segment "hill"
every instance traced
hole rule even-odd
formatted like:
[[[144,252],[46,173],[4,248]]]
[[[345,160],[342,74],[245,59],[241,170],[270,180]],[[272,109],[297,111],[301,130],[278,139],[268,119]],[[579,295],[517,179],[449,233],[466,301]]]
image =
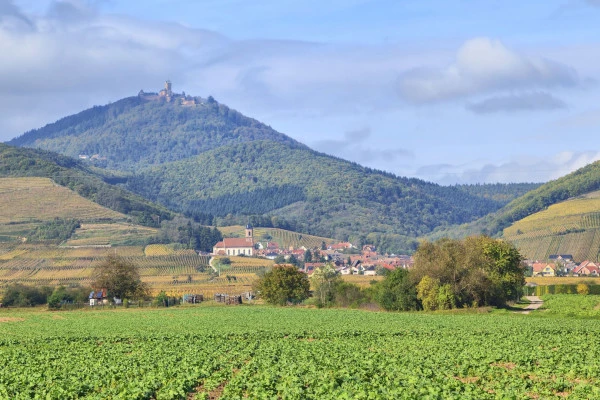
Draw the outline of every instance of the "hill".
[[[35,177],[51,179],[55,183],[72,191],[82,197],[101,206],[127,216],[133,222],[149,226],[157,225],[158,219],[171,219],[174,214],[165,208],[157,205],[120,187],[107,183],[114,177],[102,170],[95,169],[76,160],[51,152],[32,149],[17,148],[0,143],[0,178],[28,178]],[[48,206],[38,214],[32,214],[35,218],[43,220],[57,211]],[[10,203],[3,207],[3,213],[13,213],[21,205]],[[41,198],[47,196],[43,187],[37,197]],[[61,202],[56,202],[53,207],[57,209],[62,207]],[[73,211],[65,208],[64,213]],[[44,187],[48,190],[52,185]]]
[[[253,119],[247,117],[212,99],[195,98],[196,103],[192,106],[184,106],[175,101],[171,102],[148,100],[143,95],[126,98],[104,106],[97,106],[74,115],[63,118],[42,128],[30,131],[8,142],[9,145],[44,149],[72,157],[87,156],[89,162],[99,166],[124,170],[135,170],[145,167],[188,158],[219,147],[257,140],[268,140],[285,143],[297,147],[305,147],[292,139]]]
[[[598,261],[600,254],[600,190],[591,193],[551,205],[546,209],[528,216],[514,223],[503,231],[503,237],[512,242],[518,247],[523,255],[528,258],[542,260],[547,259],[552,254],[572,254],[575,260],[579,262],[586,260]]]
[[[255,141],[217,148],[189,159],[142,170],[128,181],[126,188],[178,211],[192,213],[196,210],[222,217],[238,214],[244,215],[267,214],[285,222],[281,227],[319,236],[373,243],[385,251],[411,251],[414,247],[413,238],[428,232],[440,225],[465,222],[499,208],[495,201],[472,195],[455,187],[443,187],[415,179],[402,178],[310,150],[272,141]]]
[[[210,224],[215,216],[220,225],[245,224],[251,216],[263,216],[262,223],[255,226],[281,228],[318,236],[376,244],[382,251],[411,252],[416,246],[415,239],[440,227],[470,222],[500,208],[524,188],[510,187],[444,187],[416,179],[402,178],[317,152],[257,121],[247,117],[210,98],[192,97],[161,91],[161,94],[141,94],[103,106],[90,109],[29,132],[9,142],[14,145],[52,150],[73,157],[86,157],[78,165],[102,167],[120,171],[113,181],[146,198]]]

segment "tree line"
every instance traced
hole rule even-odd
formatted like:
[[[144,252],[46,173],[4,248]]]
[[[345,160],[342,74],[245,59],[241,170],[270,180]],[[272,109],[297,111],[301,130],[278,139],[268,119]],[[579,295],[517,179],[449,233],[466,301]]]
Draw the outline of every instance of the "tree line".
[[[304,301],[309,297],[311,285],[313,290],[313,303],[320,307],[335,306],[358,306],[365,303],[374,302],[384,309],[389,311],[432,310],[485,306],[505,306],[508,302],[518,300],[522,293],[525,271],[521,255],[513,245],[503,241],[485,236],[476,236],[461,240],[445,239],[435,242],[423,242],[415,254],[415,265],[410,270],[399,268],[387,273],[384,279],[365,289],[343,281],[330,263],[316,269],[310,278],[292,265],[276,266],[258,281],[256,288],[269,303],[282,305]]]

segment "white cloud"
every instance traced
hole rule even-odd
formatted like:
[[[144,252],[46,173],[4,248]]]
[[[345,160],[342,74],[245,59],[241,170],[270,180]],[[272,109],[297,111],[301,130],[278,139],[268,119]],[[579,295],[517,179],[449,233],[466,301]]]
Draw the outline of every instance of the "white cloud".
[[[566,108],[565,102],[546,92],[531,92],[529,93],[515,94],[494,96],[481,101],[467,104],[466,108],[471,111],[477,114],[486,114],[500,112],[535,111],[545,111]]]
[[[399,91],[402,97],[413,103],[423,103],[450,100],[476,95],[494,93],[498,91],[562,87],[572,87],[578,85],[580,79],[576,71],[568,66],[548,59],[531,57],[510,50],[499,41],[486,38],[476,38],[468,41],[458,50],[454,62],[446,67],[438,68],[419,68],[410,70],[401,75],[399,79]]]
[[[418,177],[444,184],[469,183],[487,183],[546,182],[561,177],[600,159],[600,152],[596,151],[579,152],[563,151],[546,157],[536,156],[527,156],[515,157],[506,162],[495,164],[490,163],[475,165],[464,164],[460,165],[444,164],[430,165],[419,168],[416,173]]]

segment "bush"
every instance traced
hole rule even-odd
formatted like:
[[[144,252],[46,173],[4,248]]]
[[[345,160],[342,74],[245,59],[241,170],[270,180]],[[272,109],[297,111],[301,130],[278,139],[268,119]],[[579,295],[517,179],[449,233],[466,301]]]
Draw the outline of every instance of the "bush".
[[[341,281],[336,284],[335,289],[335,304],[342,307],[347,307],[356,308],[367,301],[367,297],[358,285],[351,283]]]
[[[37,288],[15,283],[7,288],[2,299],[2,304],[6,306],[11,306],[26,307],[44,304],[46,304],[48,298],[52,292],[52,288],[46,287]]]
[[[581,295],[588,295],[590,291],[589,285],[582,283],[581,283],[577,285],[577,293]]]
[[[380,282],[376,285],[375,296],[376,302],[384,309],[390,311],[406,311],[418,309],[417,294],[415,286],[411,282],[409,278],[409,271],[399,268],[390,273]]]

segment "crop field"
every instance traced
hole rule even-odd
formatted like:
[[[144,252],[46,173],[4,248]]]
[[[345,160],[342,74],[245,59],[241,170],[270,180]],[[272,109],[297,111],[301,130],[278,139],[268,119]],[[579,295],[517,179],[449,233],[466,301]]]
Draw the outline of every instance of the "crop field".
[[[116,212],[85,199],[69,189],[55,184],[49,178],[0,178],[0,224],[30,221],[34,215],[35,219],[50,220],[56,218],[76,218],[84,220],[92,220],[105,218],[116,219],[126,219],[125,215]],[[55,207],[59,203],[62,207]]]
[[[33,244],[4,243],[0,248],[0,293],[8,284],[19,283],[34,285],[90,285],[93,269],[103,261],[107,254],[117,254],[138,267],[142,280],[149,283],[151,292],[155,294],[163,290],[179,293],[182,284],[191,278],[196,287],[209,284],[210,293],[218,291],[211,290],[222,283],[209,282],[210,276],[209,257],[197,255],[194,251],[184,250],[177,250],[170,255],[146,257],[142,246],[86,247],[70,247]]]
[[[553,314],[542,311],[524,315],[509,313],[437,314],[417,313],[379,313],[356,310],[204,305],[162,309],[87,310],[54,313],[35,310],[0,310],[0,398],[15,399],[243,399],[535,399],[600,399],[600,321],[593,300],[580,303],[586,314],[577,318],[565,316],[561,308],[574,301],[559,299],[553,303],[560,310]]]
[[[374,276],[354,275],[341,275],[342,279],[346,282],[352,283],[362,287],[368,287],[370,286],[372,281],[378,281],[383,279],[383,276]]]
[[[71,246],[109,245],[107,244],[118,245],[136,245],[146,243],[149,237],[156,235],[158,231],[157,229],[138,225],[134,225],[124,222],[118,223],[82,223],[81,228],[77,229],[73,235],[65,244]]]

